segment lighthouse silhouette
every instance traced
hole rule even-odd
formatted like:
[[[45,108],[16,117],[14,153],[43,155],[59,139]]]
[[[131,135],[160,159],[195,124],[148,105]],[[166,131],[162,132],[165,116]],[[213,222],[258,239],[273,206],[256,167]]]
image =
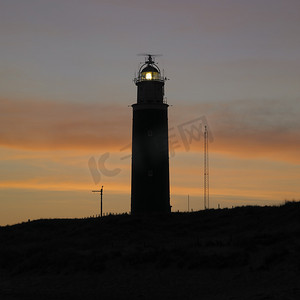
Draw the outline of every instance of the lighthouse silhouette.
[[[154,55],[149,54],[145,54],[145,62],[140,68],[134,81],[137,87],[137,103],[133,104],[132,147],[131,200],[131,213],[135,215],[140,214],[167,213],[171,212],[170,199],[169,168],[168,122],[168,104],[164,102],[164,87],[166,79],[154,61]]]

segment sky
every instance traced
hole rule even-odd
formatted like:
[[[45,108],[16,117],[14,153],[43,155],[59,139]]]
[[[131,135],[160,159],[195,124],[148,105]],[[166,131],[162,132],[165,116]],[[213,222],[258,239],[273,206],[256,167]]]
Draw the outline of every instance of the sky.
[[[163,0],[159,1],[127,0],[0,0],[0,225],[15,224],[29,219],[52,218],[81,218],[99,214],[99,195],[91,191],[104,186],[104,213],[121,213],[130,211],[130,189],[132,104],[136,102],[136,87],[133,82],[134,76],[144,58],[139,53],[163,54],[155,59],[168,79],[165,89],[169,110],[170,176],[172,211],[186,211],[188,194],[192,210],[203,210],[203,129],[205,124],[209,127],[210,208],[249,205],[280,205],[286,200],[299,199],[300,184],[300,2],[296,0]]]

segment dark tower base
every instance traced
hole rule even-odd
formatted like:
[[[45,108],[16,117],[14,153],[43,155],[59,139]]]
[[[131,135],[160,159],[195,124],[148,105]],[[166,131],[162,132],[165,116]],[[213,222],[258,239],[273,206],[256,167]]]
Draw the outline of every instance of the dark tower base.
[[[167,213],[171,211],[170,207],[169,190],[169,168],[168,145],[168,126],[167,111],[168,105],[161,103],[151,104],[136,104],[132,105],[133,109],[133,133],[132,156],[132,185],[131,214],[156,213]]]

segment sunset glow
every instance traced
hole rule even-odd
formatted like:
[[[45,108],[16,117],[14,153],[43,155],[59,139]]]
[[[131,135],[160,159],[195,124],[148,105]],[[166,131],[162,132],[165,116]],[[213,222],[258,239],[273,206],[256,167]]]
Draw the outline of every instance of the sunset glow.
[[[90,191],[104,185],[105,212],[121,213],[130,211],[132,104],[136,102],[136,87],[131,80],[143,59],[135,54],[147,51],[164,55],[155,59],[171,80],[166,81],[166,100],[169,106],[170,182],[172,211],[185,211],[187,195],[191,196],[191,207],[195,210],[203,209],[203,126],[206,121],[210,131],[209,151],[210,165],[211,208],[245,205],[277,205],[288,199],[300,199],[300,17],[300,3],[296,1],[231,1],[153,1],[150,8],[146,1],[33,1],[2,1],[0,12],[1,43],[0,118],[0,225],[12,224],[30,219],[65,217],[86,217],[99,213],[99,198]],[[146,79],[151,80],[153,75],[147,72]],[[95,163],[93,169],[89,163],[92,158]]]

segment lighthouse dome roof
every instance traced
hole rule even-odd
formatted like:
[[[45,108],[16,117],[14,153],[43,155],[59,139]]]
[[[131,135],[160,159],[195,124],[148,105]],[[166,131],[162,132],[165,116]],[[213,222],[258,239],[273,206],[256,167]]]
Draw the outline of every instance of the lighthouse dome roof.
[[[140,72],[159,72],[159,70],[153,66],[152,65],[148,65]]]

